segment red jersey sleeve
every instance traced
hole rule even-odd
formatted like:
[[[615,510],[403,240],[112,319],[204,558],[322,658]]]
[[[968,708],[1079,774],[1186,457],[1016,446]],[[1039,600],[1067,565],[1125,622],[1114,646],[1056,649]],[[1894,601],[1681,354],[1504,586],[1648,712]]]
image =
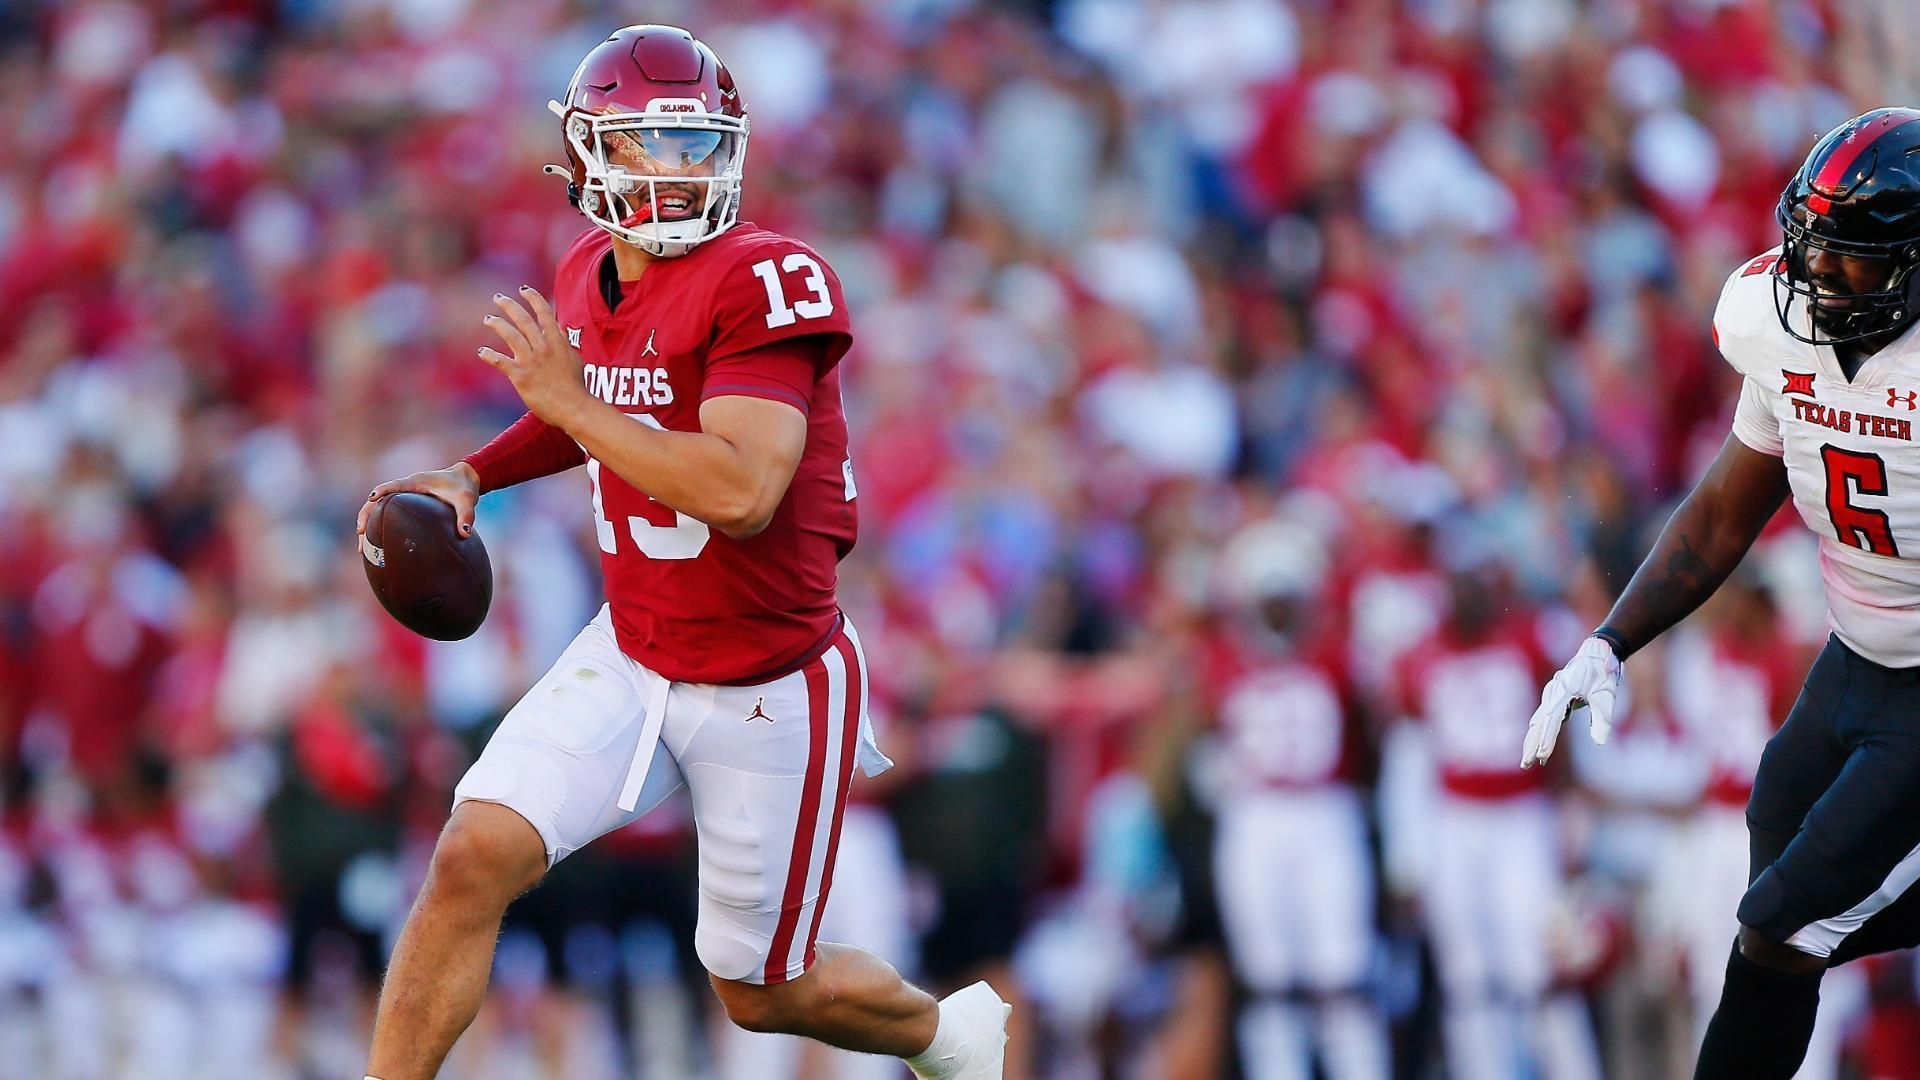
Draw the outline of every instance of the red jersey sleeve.
[[[779,340],[745,352],[736,353],[707,365],[701,401],[724,396],[746,396],[783,402],[794,406],[803,414],[809,413],[818,376],[833,365],[826,359],[829,342],[818,334],[805,337]]]
[[[585,464],[586,454],[571,437],[529,412],[483,447],[461,459],[474,468],[479,480],[479,492],[483,494]]]
[[[839,279],[819,255],[797,241],[781,238],[767,243],[755,244],[725,271],[717,285],[713,334],[706,353],[709,376],[740,354],[756,352],[773,343],[812,337],[820,339],[816,378],[838,363],[851,344],[851,325]]]

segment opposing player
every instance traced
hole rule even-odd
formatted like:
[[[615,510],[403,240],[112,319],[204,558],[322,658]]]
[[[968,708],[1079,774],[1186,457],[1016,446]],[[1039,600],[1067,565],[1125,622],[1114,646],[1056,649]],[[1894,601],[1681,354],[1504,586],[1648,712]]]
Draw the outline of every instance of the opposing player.
[[[680,28],[647,24],[620,29],[586,56],[558,104],[571,196],[592,225],[561,258],[552,304],[529,286],[484,319],[505,345],[480,354],[510,379],[530,411],[494,441],[454,466],[381,485],[374,494],[413,489],[445,498],[468,529],[477,497],[499,487],[585,465],[609,603],[508,715],[461,783],[423,888],[395,946],[378,1009],[368,1073],[379,1080],[429,1079],[481,1004],[503,909],[566,854],[641,815],[683,784],[690,788],[700,857],[696,950],[730,1019],[746,1029],[800,1034],[850,1050],[900,1057],[921,1077],[1000,1078],[1008,1007],[982,982],[937,1003],[869,952],[815,940],[831,885],[855,760],[871,774],[887,767],[866,723],[866,671],[858,637],[835,603],[836,565],[856,539],[855,488],[835,366],[850,344],[850,325],[837,279],[817,254],[799,242],[737,220],[749,123],[740,93],[712,50]]]
[[[1724,582],[1789,493],[1805,523],[1818,534],[1832,633],[1779,732],[1766,743],[1747,808],[1751,872],[1717,1010],[1707,1028],[1696,1077],[1791,1077],[1806,1054],[1824,969],[1859,954],[1920,943],[1920,905],[1901,897],[1920,874],[1920,562],[1920,448],[1912,441],[1920,412],[1920,343],[1912,333],[1920,292],[1920,110],[1887,107],[1861,115],[1822,137],[1783,192],[1777,212],[1785,243],[1735,270],[1724,287],[1713,322],[1718,347],[1745,379],[1728,441],[1678,510],[1604,622],[1546,687],[1523,744],[1523,765],[1549,756],[1562,724],[1574,711],[1589,711],[1595,741],[1605,741],[1625,659],[1701,605]]]

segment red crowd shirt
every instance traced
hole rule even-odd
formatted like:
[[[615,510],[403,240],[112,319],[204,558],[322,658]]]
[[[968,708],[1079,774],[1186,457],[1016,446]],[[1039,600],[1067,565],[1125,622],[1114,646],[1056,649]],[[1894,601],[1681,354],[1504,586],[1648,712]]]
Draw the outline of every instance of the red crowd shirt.
[[[558,264],[555,313],[581,357],[586,389],[640,423],[670,431],[700,432],[699,406],[708,398],[739,395],[785,402],[807,414],[806,445],[790,486],[765,530],[737,541],[660,503],[590,457],[552,448],[550,433],[510,429],[509,456],[546,455],[554,471],[585,459],[608,599],[617,639],[625,654],[670,680],[703,683],[752,683],[776,677],[805,663],[825,647],[840,617],[835,595],[838,563],[853,546],[857,535],[856,494],[836,366],[851,344],[850,322],[838,278],[816,252],[795,240],[744,222],[678,258],[655,260],[638,281],[624,282],[620,303],[610,310],[600,287],[601,264],[611,254],[612,236],[597,227],[583,233]],[[506,460],[491,447],[471,457],[485,488],[540,474],[522,461]]]

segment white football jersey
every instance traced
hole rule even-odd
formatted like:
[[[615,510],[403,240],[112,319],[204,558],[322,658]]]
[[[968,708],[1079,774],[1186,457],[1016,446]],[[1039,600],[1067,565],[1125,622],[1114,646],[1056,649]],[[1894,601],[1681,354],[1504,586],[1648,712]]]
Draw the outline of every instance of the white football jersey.
[[[1796,509],[1820,540],[1821,571],[1833,630],[1844,643],[1864,657],[1889,667],[1920,667],[1920,448],[1913,440],[1920,417],[1920,341],[1912,328],[1868,359],[1849,382],[1831,348],[1799,342],[1781,328],[1775,306],[1773,276],[1782,254],[1777,247],[1735,271],[1724,287],[1714,318],[1714,336],[1724,357],[1745,377],[1732,431],[1747,447],[1784,458]],[[1789,315],[1805,333],[1806,306],[1796,299]]]

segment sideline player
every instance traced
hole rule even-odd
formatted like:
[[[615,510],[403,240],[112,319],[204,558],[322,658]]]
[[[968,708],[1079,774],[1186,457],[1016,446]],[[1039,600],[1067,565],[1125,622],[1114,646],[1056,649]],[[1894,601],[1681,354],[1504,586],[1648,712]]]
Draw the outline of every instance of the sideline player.
[[[1207,673],[1222,744],[1222,789],[1213,857],[1218,901],[1230,957],[1250,996],[1235,1022],[1243,1074],[1253,1080],[1282,1080],[1313,1075],[1315,1052],[1331,1080],[1385,1080],[1391,1073],[1387,1032],[1369,991],[1376,945],[1374,880],[1364,806],[1354,783],[1364,749],[1351,690],[1339,657],[1341,637],[1324,601],[1328,559],[1323,546],[1306,528],[1276,519],[1250,524],[1225,546],[1227,611],[1209,642]]]
[[[1785,243],[1732,273],[1714,316],[1715,341],[1745,379],[1729,436],[1717,458],[1673,516],[1607,618],[1545,689],[1522,748],[1524,766],[1546,760],[1564,721],[1575,711],[1589,710],[1594,740],[1607,738],[1625,659],[1700,606],[1724,582],[1788,495],[1819,541],[1832,633],[1782,727],[1766,744],[1747,806],[1751,871],[1718,1007],[1703,1040],[1696,1077],[1790,1078],[1806,1054],[1825,968],[1862,954],[1920,943],[1920,906],[1901,896],[1920,874],[1920,563],[1920,450],[1912,441],[1920,416],[1920,342],[1912,332],[1920,287],[1920,110],[1887,107],[1862,114],[1822,137],[1787,186],[1776,208]]]
[[[1507,1077],[1537,1074],[1557,1080],[1600,1076],[1597,1048],[1583,1001],[1556,984],[1549,946],[1555,899],[1563,890],[1559,809],[1544,774],[1524,772],[1513,764],[1510,739],[1521,728],[1539,676],[1546,668],[1535,615],[1518,602],[1500,564],[1469,554],[1450,570],[1447,613],[1429,640],[1401,657],[1397,681],[1405,714],[1426,726],[1435,761],[1438,797],[1433,809],[1431,861],[1421,894],[1443,996],[1443,1035],[1452,1076]]]
[[[937,1003],[872,953],[816,940],[830,887],[855,760],[872,775],[890,765],[873,744],[866,716],[866,670],[858,637],[835,602],[836,565],[856,539],[855,491],[836,365],[850,344],[850,325],[837,278],[805,244],[737,220],[749,120],[731,76],[712,51],[681,28],[644,24],[619,30],[585,56],[557,113],[564,132],[571,198],[593,224],[561,258],[552,305],[529,286],[484,318],[507,348],[479,353],[511,380],[530,411],[494,441],[454,466],[381,485],[372,495],[419,490],[449,501],[465,531],[484,492],[585,464],[609,602],[511,712],[456,789],[454,811],[437,844],[428,877],[396,943],[380,1001],[367,1073],[378,1080],[427,1080],[480,1007],[503,909],[562,857],[647,811],[684,783],[691,791],[699,852],[699,911],[694,946],[731,1021],[750,1030],[799,1034],[849,1050],[900,1057],[921,1077],[1000,1078],[1008,1007],[982,982]]]

